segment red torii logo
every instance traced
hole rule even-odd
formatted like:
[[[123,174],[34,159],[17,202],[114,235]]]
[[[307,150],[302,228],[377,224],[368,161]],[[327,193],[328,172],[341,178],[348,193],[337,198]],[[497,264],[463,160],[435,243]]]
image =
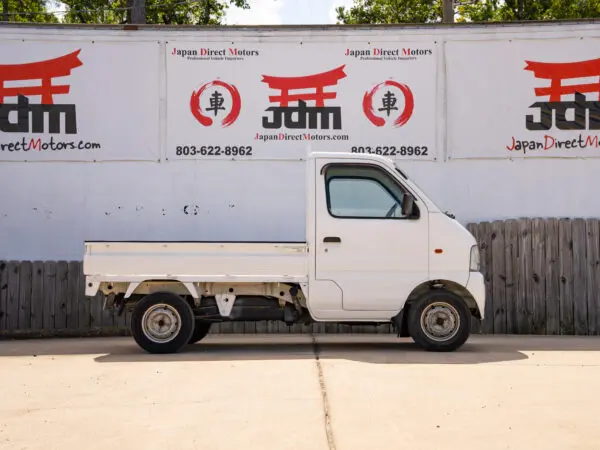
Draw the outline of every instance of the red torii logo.
[[[535,78],[546,79],[550,80],[550,86],[535,88],[535,95],[539,97],[548,96],[550,101],[544,102],[536,102],[529,107],[540,108],[540,122],[534,122],[532,115],[526,115],[526,127],[530,130],[549,130],[552,126],[554,112],[557,129],[566,130],[600,129],[600,58],[597,59],[567,63],[550,63],[527,61],[524,69],[533,72]],[[561,81],[569,79],[586,78],[599,78],[594,83],[563,85]],[[598,93],[598,101],[590,101],[586,99],[585,93]],[[571,108],[575,109],[574,120],[566,120],[566,111]],[[575,101],[562,101],[562,96],[574,94]],[[586,123],[586,110],[589,111],[589,117]]]
[[[30,131],[29,118],[31,111],[31,133],[44,133],[44,114],[49,113],[49,133],[60,133],[60,114],[65,113],[65,132],[72,134],[77,133],[75,105],[62,104],[54,104],[54,95],[68,94],[70,90],[70,85],[52,85],[52,78],[68,76],[73,69],[82,65],[78,57],[80,49],[69,54],[53,59],[31,63],[6,65],[0,65],[0,124],[0,130],[4,132],[25,133]],[[7,81],[26,81],[28,80],[40,80],[40,86],[9,87],[4,86]],[[41,96],[41,103],[31,105],[27,96]],[[16,123],[11,123],[8,118],[11,111],[17,111]],[[4,103],[5,97],[17,97],[17,104]]]
[[[335,99],[337,96],[336,92],[325,92],[324,87],[337,85],[338,80],[346,77],[344,70],[345,64],[332,70],[312,75],[293,77],[279,77],[264,75],[261,81],[265,83],[272,89],[279,90],[279,95],[269,96],[269,102],[274,103],[279,103],[279,106],[272,106],[265,110],[274,112],[271,123],[267,117],[263,117],[262,123],[264,128],[274,129],[281,128],[283,119],[284,127],[296,129],[306,129],[308,120],[308,128],[313,129],[318,128],[317,119],[321,117],[320,128],[328,130],[330,115],[333,115],[333,129],[341,129],[341,107],[325,107],[325,100]],[[315,92],[299,93],[290,93],[291,90],[311,89]],[[314,101],[316,106],[307,106],[306,101]],[[298,106],[289,106],[290,102],[298,102]],[[292,119],[294,112],[298,114],[297,120]]]

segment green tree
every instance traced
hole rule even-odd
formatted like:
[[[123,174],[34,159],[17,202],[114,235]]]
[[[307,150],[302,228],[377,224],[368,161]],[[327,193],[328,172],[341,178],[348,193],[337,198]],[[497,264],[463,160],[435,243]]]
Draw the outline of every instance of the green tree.
[[[228,8],[232,5],[246,9],[250,8],[246,0],[146,0],[146,22],[150,24],[185,24],[206,25],[221,24]],[[64,16],[64,21],[70,23],[101,23],[110,24],[131,23],[131,10],[133,6],[133,0],[63,0],[70,11]]]
[[[457,8],[458,21],[499,21],[576,19],[593,18],[600,17],[600,0],[506,0],[502,3],[498,0],[480,0],[470,4],[460,5]]]
[[[2,21],[19,22],[58,22],[58,19],[55,15],[48,13],[48,8],[52,6],[50,2],[45,0],[2,0]]]
[[[458,0],[455,10],[457,22],[477,22],[531,20],[575,19],[600,17],[600,0],[478,0],[462,1]],[[442,0],[354,0],[354,4],[348,8],[340,7],[336,9],[338,23],[353,24],[427,23],[441,21],[442,11]]]
[[[355,0],[353,5],[347,8],[343,7],[336,8],[337,19],[338,23],[349,24],[381,24],[404,23],[423,23],[440,21],[442,14],[442,0]]]

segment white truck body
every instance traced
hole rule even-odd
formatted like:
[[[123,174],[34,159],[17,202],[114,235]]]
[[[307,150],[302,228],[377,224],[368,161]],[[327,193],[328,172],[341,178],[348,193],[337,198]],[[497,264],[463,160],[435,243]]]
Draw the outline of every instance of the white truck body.
[[[108,304],[138,303],[129,299],[158,296],[158,303],[169,309],[161,295],[186,297],[197,321],[249,320],[245,314],[234,309],[246,296],[258,296],[268,303],[248,307],[269,309],[269,314],[253,316],[259,321],[279,316],[288,323],[299,320],[319,321],[393,323],[398,326],[400,335],[406,335],[409,330],[431,320],[430,328],[446,329],[450,336],[447,341],[431,334],[430,341],[420,343],[433,349],[455,349],[463,343],[470,330],[470,316],[482,319],[485,309],[485,288],[475,239],[461,224],[443,212],[389,159],[378,155],[331,152],[311,153],[307,163],[306,242],[297,243],[221,242],[85,242],[86,295],[93,296],[100,290],[110,298]],[[136,340],[149,338],[149,351],[177,350],[170,341],[160,345],[150,339],[151,320],[140,312],[140,331]],[[405,318],[406,306],[420,301],[431,310],[428,317]],[[157,330],[176,317],[160,310]],[[214,299],[216,310],[206,314],[208,298]],[[444,299],[436,299],[437,293],[454,297],[444,306]],[[157,302],[150,301],[147,307],[154,308]],[[463,306],[452,305],[455,300]],[[432,312],[433,305],[440,309]]]

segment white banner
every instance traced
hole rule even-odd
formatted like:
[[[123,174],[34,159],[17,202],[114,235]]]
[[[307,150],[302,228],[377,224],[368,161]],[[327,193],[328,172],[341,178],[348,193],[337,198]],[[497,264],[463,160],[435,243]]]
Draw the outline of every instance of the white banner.
[[[69,40],[53,41],[49,37],[48,41],[3,41],[0,47],[0,161],[51,161],[158,160],[160,156],[159,125],[159,64],[160,48],[158,43],[101,42]]]
[[[431,42],[414,44],[361,42],[343,43],[287,43],[283,42],[234,44],[230,42],[203,44],[195,42],[169,42],[166,49],[167,69],[167,159],[300,159],[306,157],[309,146],[311,151],[336,151],[376,153],[398,159],[433,160],[436,156],[436,92],[437,44]]]
[[[596,157],[600,156],[600,40],[589,38],[557,39],[531,39],[525,40],[447,42],[446,57],[448,108],[447,125],[450,158]]]

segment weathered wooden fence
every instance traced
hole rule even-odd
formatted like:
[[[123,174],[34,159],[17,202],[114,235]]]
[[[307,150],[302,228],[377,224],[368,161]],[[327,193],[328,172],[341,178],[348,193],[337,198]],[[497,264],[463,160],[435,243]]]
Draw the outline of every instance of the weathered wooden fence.
[[[600,335],[600,219],[520,219],[469,224],[468,228],[477,237],[481,250],[482,271],[485,275],[488,301],[485,320],[472,331],[487,334],[537,334]],[[110,335],[129,334],[130,314],[119,316],[102,308],[103,298],[99,295],[92,299],[85,298],[81,261],[0,261],[0,337],[60,335]],[[221,324],[213,328],[213,333],[304,333],[308,332],[329,333],[389,333],[391,326],[349,326],[334,324],[297,325],[291,327],[275,322],[242,322]]]
[[[488,303],[486,309],[486,318],[481,325],[481,332],[487,334],[535,334],[600,335],[600,221],[595,219],[520,219],[472,224],[468,227],[478,240],[481,250],[482,270],[485,274]]]

